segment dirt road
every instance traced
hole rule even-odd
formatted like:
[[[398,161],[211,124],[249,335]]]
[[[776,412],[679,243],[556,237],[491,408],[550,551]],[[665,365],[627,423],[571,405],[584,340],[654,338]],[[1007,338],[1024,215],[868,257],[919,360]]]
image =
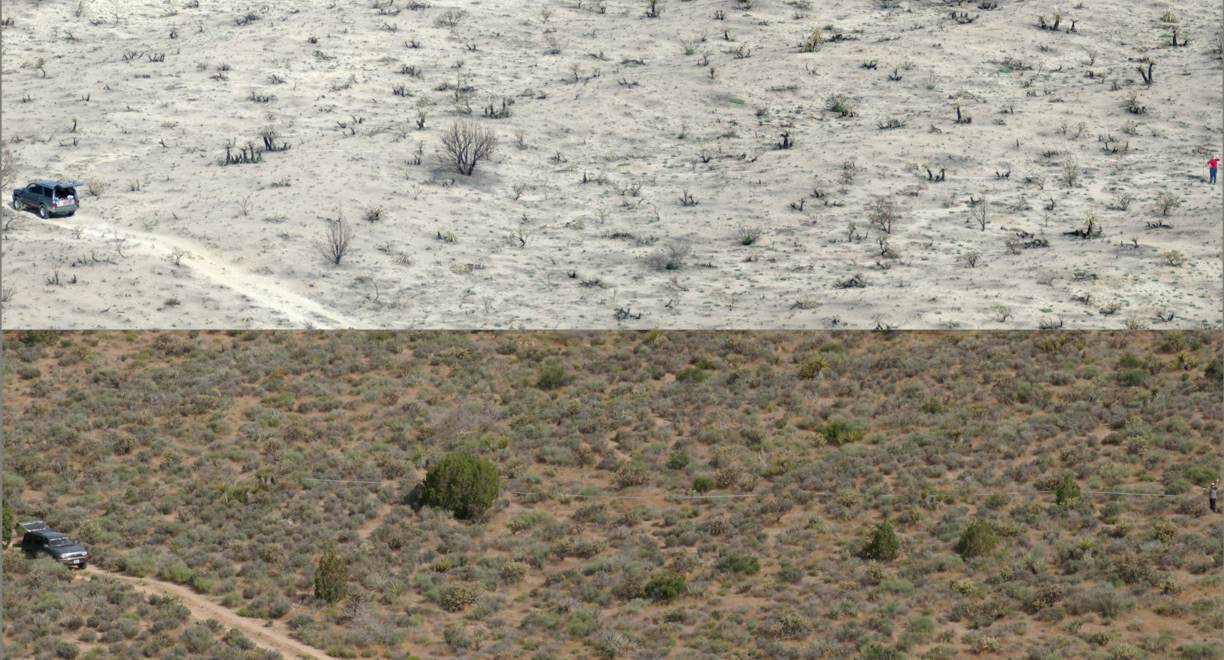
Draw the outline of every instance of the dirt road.
[[[193,617],[201,621],[214,619],[231,628],[237,629],[259,647],[282,654],[286,658],[306,658],[325,659],[331,657],[320,651],[293,639],[279,622],[269,626],[260,621],[243,617],[186,587],[149,578],[138,578],[108,571],[90,565],[83,573],[88,576],[108,578],[123,581],[142,593],[174,597],[190,610]]]
[[[119,227],[79,214],[70,220],[52,218],[42,222],[103,241],[122,241],[130,251],[147,253],[158,259],[164,259],[173,254],[180,254],[182,266],[211,281],[217,286],[239,292],[254,305],[276,311],[294,327],[329,328],[345,328],[362,327],[361,323],[289,289],[273,278],[246,271],[228,262],[197,243],[186,239]]]

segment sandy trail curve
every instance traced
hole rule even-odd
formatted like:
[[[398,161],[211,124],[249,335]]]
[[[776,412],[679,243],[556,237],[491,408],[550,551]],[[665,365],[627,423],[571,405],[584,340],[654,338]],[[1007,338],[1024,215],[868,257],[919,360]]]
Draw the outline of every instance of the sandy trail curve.
[[[202,621],[214,619],[231,628],[237,629],[259,647],[279,653],[288,658],[308,658],[325,659],[331,657],[320,651],[291,638],[278,622],[269,628],[259,621],[242,617],[236,613],[215,603],[186,587],[149,578],[138,578],[108,571],[91,565],[82,572],[91,576],[102,576],[124,582],[143,593],[174,597],[190,610],[193,617]]]
[[[168,257],[176,249],[186,252],[182,265],[220,286],[238,292],[258,306],[276,311],[293,327],[330,329],[362,327],[357,323],[338,312],[288,289],[270,277],[245,271],[221,259],[199,244],[186,239],[116,226],[78,213],[71,218],[53,218],[43,221],[50,225],[104,241],[127,239],[131,251],[149,254],[161,259]]]

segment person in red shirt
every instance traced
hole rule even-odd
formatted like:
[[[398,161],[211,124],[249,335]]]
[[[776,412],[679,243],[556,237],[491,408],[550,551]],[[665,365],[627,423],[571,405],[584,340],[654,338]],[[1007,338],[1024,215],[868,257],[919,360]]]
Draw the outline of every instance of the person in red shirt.
[[[1210,174],[1209,181],[1210,184],[1215,184],[1217,180],[1217,173],[1220,162],[1220,157],[1217,155],[1212,157],[1212,159],[1208,161],[1209,173]]]

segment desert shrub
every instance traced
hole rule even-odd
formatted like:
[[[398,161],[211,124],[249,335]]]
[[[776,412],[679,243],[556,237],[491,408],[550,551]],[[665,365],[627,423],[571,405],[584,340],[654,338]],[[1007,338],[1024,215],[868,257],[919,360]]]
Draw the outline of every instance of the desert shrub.
[[[562,365],[556,364],[549,364],[540,368],[537,379],[537,387],[544,390],[550,390],[557,389],[564,386],[572,380]]]
[[[1074,615],[1079,615],[1091,612],[1095,613],[1106,619],[1113,619],[1132,608],[1134,604],[1133,600],[1124,596],[1108,585],[1099,585],[1088,589],[1078,591],[1068,596],[1066,603],[1067,611]]]
[[[1149,379],[1149,374],[1146,370],[1140,369],[1127,369],[1118,373],[1117,380],[1120,385],[1131,387],[1137,387],[1145,385]]]
[[[1217,660],[1224,657],[1224,647],[1219,644],[1207,642],[1191,642],[1178,647],[1179,657],[1185,660]]]
[[[497,138],[491,130],[484,128],[473,122],[454,122],[442,136],[443,154],[441,158],[443,165],[450,167],[463,176],[471,176],[479,162],[492,156],[497,144]]]
[[[707,371],[697,366],[688,366],[676,372],[676,380],[679,382],[702,382],[708,379],[709,375]]]
[[[616,483],[619,488],[625,488],[642,485],[646,484],[649,480],[649,470],[646,465],[639,462],[634,461],[626,463],[619,468],[616,473],[615,478]]]
[[[657,602],[668,602],[686,593],[687,589],[687,582],[683,575],[669,571],[663,571],[656,575],[644,585],[643,591],[646,596]]]
[[[329,603],[336,603],[344,599],[347,594],[348,568],[346,561],[336,553],[335,548],[329,547],[324,551],[317,564],[314,580],[314,588],[315,596]]]
[[[823,357],[815,356],[806,359],[800,367],[798,377],[803,380],[811,380],[817,377],[828,366],[827,362]]]
[[[681,470],[688,466],[691,460],[691,458],[687,451],[681,449],[677,449],[670,454],[667,463],[667,468],[674,470]]]
[[[715,485],[715,481],[713,477],[709,475],[699,475],[693,479],[692,488],[696,493],[706,493],[714,489]]]
[[[998,537],[992,525],[984,519],[976,519],[962,533],[956,545],[956,550],[963,558],[968,559],[986,555],[993,551],[998,542]]]
[[[862,550],[860,554],[863,558],[878,561],[891,561],[897,558],[899,546],[898,540],[892,527],[888,520],[880,523],[874,528],[871,539]]]
[[[838,419],[832,419],[821,429],[821,434],[827,443],[834,446],[840,446],[862,440],[863,434],[863,430],[847,421]]]
[[[758,573],[760,569],[759,561],[755,556],[739,553],[731,553],[722,558],[718,563],[718,568],[725,573],[731,573],[745,575],[752,575]]]
[[[864,647],[859,657],[862,660],[901,660],[906,656],[896,649],[882,645],[878,643],[872,643]]]
[[[1055,491],[1056,499],[1056,503],[1061,506],[1067,506],[1075,502],[1080,499],[1082,494],[1080,488],[1071,475],[1066,475],[1059,483]]]
[[[438,594],[438,603],[445,611],[454,612],[460,611],[475,603],[480,594],[480,588],[475,584],[464,582],[447,584]]]
[[[469,519],[481,516],[493,503],[499,494],[500,482],[496,467],[491,461],[469,453],[457,452],[448,455],[428,470],[421,492],[422,502],[428,505],[449,510],[458,518]]]

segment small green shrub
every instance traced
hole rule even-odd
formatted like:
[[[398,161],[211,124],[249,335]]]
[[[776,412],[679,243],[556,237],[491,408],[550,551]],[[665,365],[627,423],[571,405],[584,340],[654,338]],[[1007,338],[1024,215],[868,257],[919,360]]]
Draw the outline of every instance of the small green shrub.
[[[537,387],[544,390],[553,390],[567,385],[571,380],[564,367],[558,364],[551,364],[543,366],[539,370],[537,380]]]
[[[829,421],[822,429],[821,434],[827,443],[834,446],[840,446],[851,443],[861,441],[863,437],[863,430],[855,425],[843,420],[834,419]]]
[[[998,542],[997,534],[990,523],[982,518],[972,522],[962,533],[956,545],[956,552],[966,559],[987,555],[993,551]]]
[[[745,575],[752,575],[758,573],[760,569],[760,565],[758,560],[755,556],[739,553],[732,553],[722,558],[718,563],[718,568],[725,573],[731,573]]]
[[[861,552],[861,556],[866,559],[878,561],[891,561],[897,558],[899,547],[898,540],[892,526],[887,520],[878,524],[874,529],[871,539]]]
[[[694,478],[692,487],[694,491],[700,494],[706,493],[714,489],[715,485],[715,481],[713,477],[709,475],[700,475]]]
[[[679,382],[702,382],[708,379],[709,376],[708,372],[696,366],[690,366],[682,369],[676,373],[676,380]]]
[[[475,518],[486,512],[496,499],[500,490],[500,482],[496,467],[491,461],[469,453],[457,452],[448,455],[430,468],[422,485],[421,499],[424,504],[449,510],[457,517],[463,519]]]
[[[687,582],[683,575],[669,571],[662,571],[645,584],[644,591],[646,596],[657,602],[667,602],[673,600],[687,592]]]
[[[1061,506],[1068,506],[1076,502],[1083,496],[1080,488],[1071,475],[1066,475],[1060,482],[1056,488],[1055,492],[1056,498],[1056,503]]]
[[[680,449],[672,452],[668,459],[667,466],[669,469],[676,470],[684,469],[690,462],[691,458],[687,451]]]
[[[1136,387],[1145,385],[1149,379],[1149,373],[1141,369],[1128,369],[1118,373],[1117,378],[1119,384],[1129,387]]]
[[[334,548],[328,547],[318,561],[315,573],[314,584],[315,596],[329,603],[336,603],[344,599],[347,594],[348,568],[346,562],[335,552]]]
[[[811,380],[819,376],[828,365],[827,361],[823,357],[815,356],[806,359],[801,365],[799,370],[798,377],[803,380]]]

